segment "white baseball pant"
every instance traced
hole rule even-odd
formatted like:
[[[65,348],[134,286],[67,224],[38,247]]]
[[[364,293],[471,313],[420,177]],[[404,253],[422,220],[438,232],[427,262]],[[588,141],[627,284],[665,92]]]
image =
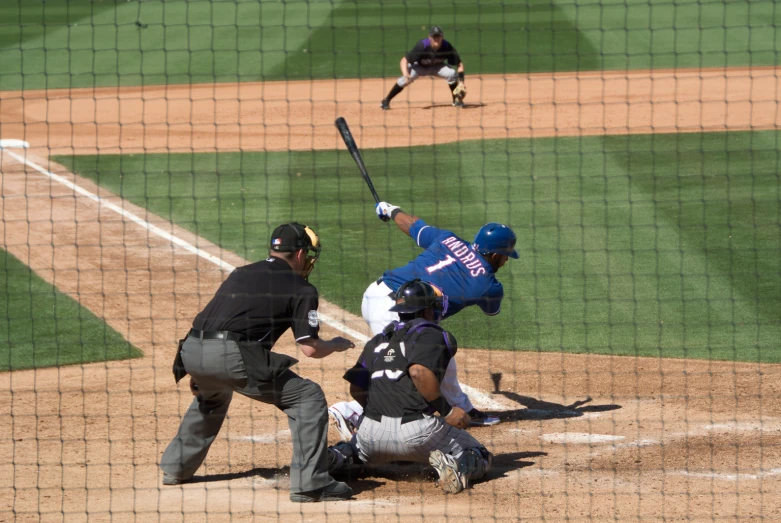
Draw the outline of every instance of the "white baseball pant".
[[[420,76],[438,76],[446,80],[449,85],[455,85],[458,81],[458,74],[456,70],[447,65],[439,64],[426,66],[417,63],[413,64],[408,64],[409,77],[399,77],[397,81],[397,85],[403,88],[411,84]]]

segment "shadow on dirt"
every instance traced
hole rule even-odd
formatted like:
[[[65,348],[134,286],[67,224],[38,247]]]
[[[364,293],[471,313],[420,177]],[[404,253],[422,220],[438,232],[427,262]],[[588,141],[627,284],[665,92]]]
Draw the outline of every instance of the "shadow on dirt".
[[[548,452],[513,452],[494,455],[492,468],[485,477],[485,481],[496,479],[507,476],[508,472],[525,468],[535,465],[535,461],[525,461],[525,459],[547,456]]]
[[[227,481],[245,478],[260,478],[268,480],[276,480],[281,477],[289,477],[289,465],[282,468],[256,468],[249,470],[238,472],[214,474],[203,476],[194,476],[186,483],[204,483],[220,481]]]
[[[580,417],[586,413],[603,412],[621,409],[621,405],[614,404],[596,405],[585,405],[593,401],[591,397],[566,405],[537,399],[512,392],[500,390],[502,373],[495,373],[490,375],[494,385],[494,390],[491,394],[500,395],[525,407],[524,409],[497,411],[485,411],[486,415],[498,417],[503,422],[530,420],[545,420]]]
[[[452,107],[452,103],[440,103],[421,107],[423,109],[428,110],[436,108],[441,108]],[[465,101],[464,107],[460,108],[466,110],[470,109],[474,109],[487,106],[483,103],[466,103]]]
[[[384,484],[367,478],[377,478],[394,482],[417,483],[434,483],[437,479],[437,475],[432,467],[423,463],[398,462],[375,466],[366,465],[354,467],[345,471],[340,475],[335,477],[341,481],[347,481],[357,494],[360,487],[361,482],[369,482],[376,485],[363,489],[370,490]],[[515,470],[533,466],[535,462],[526,459],[548,455],[546,452],[513,452],[494,455],[492,468],[485,479],[489,480],[504,477],[507,473]]]
[[[255,468],[250,470],[232,473],[215,474],[204,476],[194,476],[188,483],[206,483],[222,481],[227,481],[245,478],[260,478],[281,483],[279,488],[286,490],[289,483],[289,474],[290,470],[289,465],[281,468]],[[384,485],[385,483],[351,473],[339,478],[341,480],[349,479],[350,485],[356,495],[373,490]]]

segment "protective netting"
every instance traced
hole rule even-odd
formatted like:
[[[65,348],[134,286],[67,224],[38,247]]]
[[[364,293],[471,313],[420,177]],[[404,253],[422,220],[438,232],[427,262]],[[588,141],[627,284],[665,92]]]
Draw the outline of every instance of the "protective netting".
[[[397,2],[241,0],[185,1],[7,0],[0,7],[0,521],[419,521],[773,521],[781,519],[779,375],[781,328],[781,181],[779,173],[779,12],[776,2],[412,0]],[[418,449],[397,462],[355,464],[333,474],[352,488],[353,500],[303,506],[290,500],[317,483],[300,479],[322,453],[327,406],[353,399],[344,372],[353,366],[389,307],[371,305],[399,288],[398,270],[423,252],[430,254],[407,273],[442,286],[452,309],[441,325],[457,340],[458,383],[474,407],[501,423],[466,431],[493,454],[492,470],[462,493],[445,494],[427,457],[436,431],[411,417],[397,430],[372,419],[371,438],[384,451]],[[314,229],[323,247],[309,282],[319,291],[318,315],[297,289],[229,293],[234,304],[273,294],[303,305],[277,315],[278,322],[301,321],[277,341],[273,351],[299,360],[292,370],[311,381],[278,378],[260,387],[245,375],[254,368],[238,342],[192,338],[187,371],[200,375],[201,402],[170,373],[178,345],[233,269],[266,259],[277,226],[295,220]],[[492,267],[489,252],[469,245],[488,221],[512,227],[520,257]],[[374,199],[333,123],[340,115],[348,122],[390,224],[377,219]],[[321,359],[308,357],[317,326],[321,340],[346,337],[357,346]],[[457,432],[441,444],[456,454],[473,440]],[[162,468],[163,452],[174,441],[187,448]],[[478,471],[482,454],[466,452],[459,465]],[[235,332],[215,320],[196,329]],[[333,424],[325,437],[332,446],[342,437]],[[503,288],[484,286],[493,271]],[[450,93],[461,82],[467,90],[463,99]],[[338,407],[348,419],[355,403]],[[380,346],[384,362],[395,358]]]

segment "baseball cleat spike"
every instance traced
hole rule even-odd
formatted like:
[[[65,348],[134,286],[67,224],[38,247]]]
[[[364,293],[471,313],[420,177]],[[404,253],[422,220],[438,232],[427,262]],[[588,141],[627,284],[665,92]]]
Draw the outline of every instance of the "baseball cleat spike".
[[[440,487],[446,492],[453,494],[459,493],[466,488],[466,479],[458,469],[458,464],[453,457],[438,450],[430,452],[429,463],[436,471],[439,478],[438,482]]]
[[[329,417],[332,424],[339,434],[342,441],[348,442],[352,439],[353,433],[351,429],[350,424],[338,410],[332,407],[328,408]]]

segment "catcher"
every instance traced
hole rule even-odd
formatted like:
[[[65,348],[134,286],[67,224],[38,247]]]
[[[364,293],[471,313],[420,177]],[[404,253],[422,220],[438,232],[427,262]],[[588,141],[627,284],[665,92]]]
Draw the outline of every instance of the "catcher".
[[[374,465],[399,461],[429,463],[438,473],[440,487],[453,495],[469,487],[471,482],[482,479],[491,468],[492,454],[477,440],[464,429],[471,423],[469,414],[457,406],[451,405],[442,393],[441,384],[450,360],[457,354],[456,339],[437,323],[444,310],[444,298],[428,283],[415,279],[403,284],[394,295],[395,304],[391,310],[399,315],[400,321],[394,321],[367,343],[355,366],[345,373],[344,379],[350,383],[350,394],[365,408],[358,430],[349,442],[341,442],[329,448],[328,464],[329,472],[334,473],[347,466],[359,463]]]
[[[457,51],[453,45],[443,38],[443,32],[440,26],[432,26],[429,32],[429,37],[419,41],[411,51],[400,60],[400,67],[402,74],[386,97],[381,101],[381,109],[390,110],[390,101],[420,76],[438,76],[446,79],[451,91],[454,107],[464,107],[463,100],[467,93],[464,81],[464,66]]]

